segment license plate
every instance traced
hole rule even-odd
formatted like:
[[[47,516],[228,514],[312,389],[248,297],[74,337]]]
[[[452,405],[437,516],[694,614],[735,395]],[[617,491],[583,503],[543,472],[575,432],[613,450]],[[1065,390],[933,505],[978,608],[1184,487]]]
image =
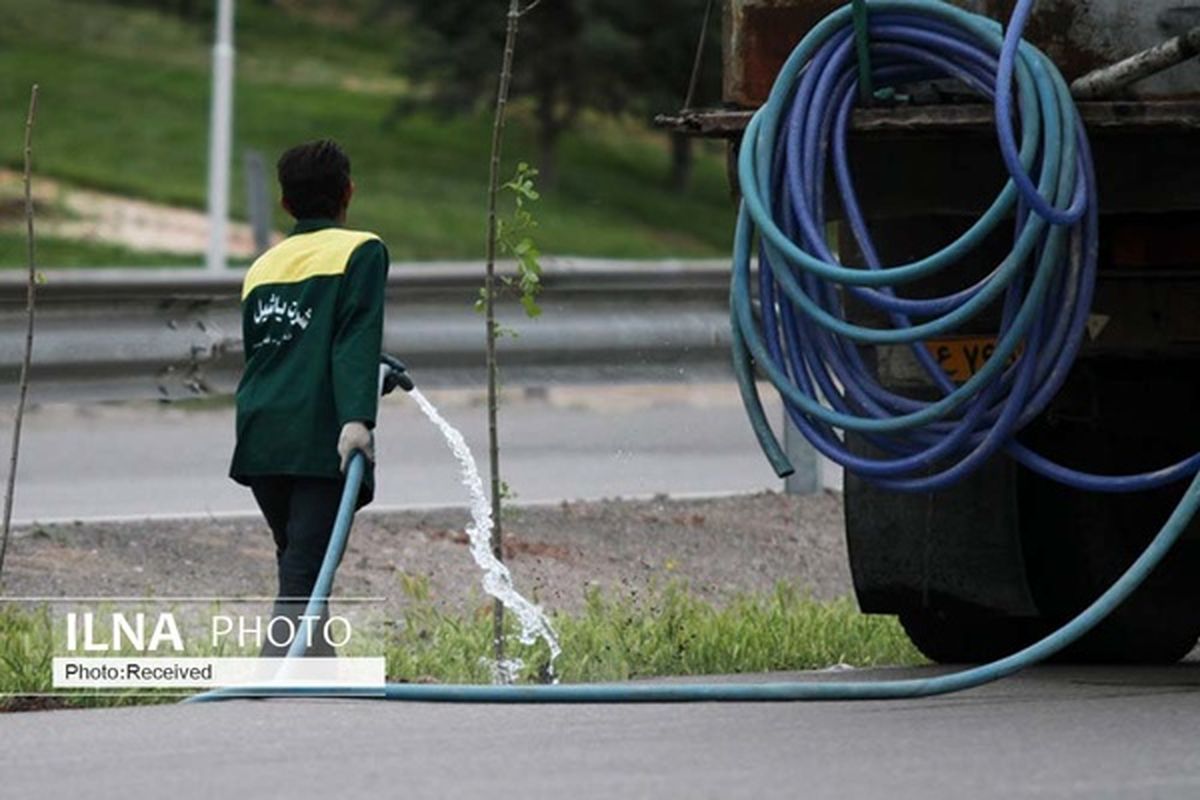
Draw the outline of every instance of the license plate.
[[[996,338],[983,336],[954,336],[925,341],[924,346],[951,379],[958,383],[964,382],[977,373],[994,353],[996,344]],[[1020,353],[1021,347],[1009,360],[1010,364]]]

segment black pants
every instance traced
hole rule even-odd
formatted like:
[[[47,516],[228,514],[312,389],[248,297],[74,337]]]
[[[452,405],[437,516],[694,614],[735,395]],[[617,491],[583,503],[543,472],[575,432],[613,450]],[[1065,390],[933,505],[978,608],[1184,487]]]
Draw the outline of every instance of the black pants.
[[[250,479],[252,492],[272,532],[275,543],[278,569],[278,593],[272,617],[288,617],[299,631],[299,621],[314,587],[331,535],[343,488],[343,480],[289,476],[262,476]],[[321,633],[329,613],[327,604],[321,609],[321,620],[314,623],[312,644],[306,655],[317,657],[332,657],[337,653]],[[266,640],[261,655],[265,657],[278,657],[286,654],[287,646],[279,647]],[[275,629],[277,639],[285,638],[285,627],[281,622]]]

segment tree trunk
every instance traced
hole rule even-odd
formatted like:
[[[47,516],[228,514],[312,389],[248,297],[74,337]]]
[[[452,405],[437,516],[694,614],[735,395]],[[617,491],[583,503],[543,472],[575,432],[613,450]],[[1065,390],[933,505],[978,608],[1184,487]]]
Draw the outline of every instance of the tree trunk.
[[[552,88],[539,92],[537,108],[537,134],[539,182],[544,189],[549,190],[557,188],[558,176],[558,146],[564,127],[563,122],[558,118],[556,110],[556,97]]]
[[[693,141],[690,137],[680,133],[670,133],[671,151],[671,162],[669,180],[669,186],[673,191],[681,193],[687,190],[690,185],[693,171],[694,159]]]
[[[544,190],[551,190],[557,188],[558,178],[558,168],[557,153],[559,133],[556,129],[548,131],[541,131],[538,138],[538,180]]]

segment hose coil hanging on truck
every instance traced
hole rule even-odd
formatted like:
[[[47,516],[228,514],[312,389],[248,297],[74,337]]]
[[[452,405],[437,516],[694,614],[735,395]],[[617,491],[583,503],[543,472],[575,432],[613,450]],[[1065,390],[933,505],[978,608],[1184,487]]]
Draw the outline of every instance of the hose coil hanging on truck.
[[[951,77],[994,102],[998,140],[1009,179],[981,217],[963,234],[938,252],[908,264],[884,267],[872,242],[854,186],[847,151],[847,135],[860,81],[850,7],[834,13],[813,29],[788,60],[767,101],[748,126],[738,162],[743,201],[736,234],[731,301],[734,335],[734,363],[747,411],[763,449],[780,475],[792,470],[765,417],[754,381],[755,366],[781,391],[789,417],[818,451],[866,480],[895,491],[926,492],[952,486],[1001,450],[1047,477],[1084,490],[1122,492],[1150,489],[1190,477],[1200,466],[1200,453],[1155,472],[1126,476],[1095,476],[1055,464],[1015,441],[1015,434],[1039,415],[1062,386],[1083,340],[1095,284],[1098,247],[1096,182],[1087,138],[1066,84],[1054,64],[1020,36],[1033,2],[1018,3],[1005,38],[998,23],[939,2],[881,0],[870,3],[869,40],[875,83],[892,84]],[[999,301],[1003,307],[995,352],[975,375],[956,387],[921,342],[956,330]],[[1011,250],[980,282],[939,298],[913,299],[898,295],[896,288],[958,266],[1011,216],[1016,219]],[[861,344],[905,344],[942,397],[934,401],[915,400],[890,391],[871,374],[857,348]],[[866,261],[865,268],[841,266],[825,239],[824,192],[827,167],[831,167],[845,220]],[[869,328],[848,321],[843,309],[846,295],[888,316],[891,328]],[[858,432],[886,456],[872,459],[848,450],[837,430]],[[759,238],[759,319],[752,305],[750,263],[755,232]],[[1020,137],[1014,136],[1012,87],[1016,85]]]

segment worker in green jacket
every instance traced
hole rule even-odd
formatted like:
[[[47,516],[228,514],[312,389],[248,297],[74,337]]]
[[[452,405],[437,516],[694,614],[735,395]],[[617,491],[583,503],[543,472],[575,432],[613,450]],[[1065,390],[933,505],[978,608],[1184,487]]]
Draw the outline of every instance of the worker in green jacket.
[[[343,228],[353,191],[349,158],[334,141],[322,140],[296,146],[284,153],[276,165],[284,209],[297,220],[289,236],[259,257],[247,272],[241,289],[245,367],[236,395],[236,446],[229,475],[236,481],[250,487],[277,544],[278,588],[272,631],[276,640],[289,638],[285,617],[295,625],[312,590],[331,535],[350,455],[361,450],[369,460],[355,507],[366,505],[373,498],[373,433],[378,405],[385,288],[389,259],[386,247],[376,234]],[[331,646],[315,634],[309,655],[334,655]],[[265,642],[262,655],[281,656],[288,649]]]

